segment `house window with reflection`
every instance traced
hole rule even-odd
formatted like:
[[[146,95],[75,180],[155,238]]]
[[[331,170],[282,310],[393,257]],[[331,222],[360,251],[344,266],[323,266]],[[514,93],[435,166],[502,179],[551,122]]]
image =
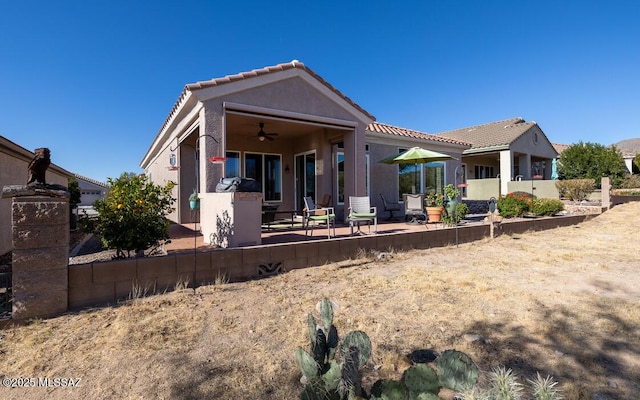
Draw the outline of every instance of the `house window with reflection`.
[[[240,160],[240,153],[235,151],[226,151],[226,157],[227,159],[225,163],[225,177],[229,178],[230,177],[241,177],[240,165],[241,167]]]
[[[251,153],[245,153],[244,167],[245,169],[245,177],[252,178],[259,182],[261,186],[264,200],[267,201],[282,201],[282,166],[281,155],[273,154]]]
[[[431,162],[425,164],[425,184],[424,193],[444,193],[445,177],[445,162]]]

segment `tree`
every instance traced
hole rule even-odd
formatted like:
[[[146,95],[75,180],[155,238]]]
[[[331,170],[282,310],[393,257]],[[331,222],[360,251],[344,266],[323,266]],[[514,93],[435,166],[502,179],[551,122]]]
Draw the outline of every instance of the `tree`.
[[[81,192],[79,188],[79,184],[75,177],[68,178],[68,183],[67,187],[70,194],[70,198],[69,202],[72,209],[76,208],[81,201]]]
[[[107,198],[94,201],[94,207],[98,212],[98,217],[94,219],[83,219],[84,228],[100,236],[105,246],[109,248],[116,249],[118,258],[129,258],[132,250],[136,255],[156,244],[161,240],[169,238],[168,233],[169,222],[165,216],[174,211],[173,206],[176,199],[171,197],[171,190],[175,185],[172,181],[163,187],[152,183],[145,176],[138,176],[133,173],[125,173],[115,180],[109,178],[108,182],[111,187]]]
[[[579,142],[570,146],[560,154],[558,165],[559,179],[594,179],[598,188],[602,177],[610,177],[612,186],[616,188],[620,186],[626,174],[626,169],[623,157],[615,146],[604,146],[600,144],[587,142],[588,143]]]

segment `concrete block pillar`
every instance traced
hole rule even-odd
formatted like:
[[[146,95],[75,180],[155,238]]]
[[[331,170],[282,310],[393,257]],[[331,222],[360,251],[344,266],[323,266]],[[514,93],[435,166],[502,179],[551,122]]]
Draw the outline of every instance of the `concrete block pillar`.
[[[603,208],[609,209],[611,206],[611,187],[610,178],[608,177],[602,177],[601,180],[601,204]]]
[[[56,315],[67,311],[68,302],[69,215],[69,198],[34,196],[12,197],[12,222],[13,258],[12,262],[13,298],[12,318],[17,320]]]

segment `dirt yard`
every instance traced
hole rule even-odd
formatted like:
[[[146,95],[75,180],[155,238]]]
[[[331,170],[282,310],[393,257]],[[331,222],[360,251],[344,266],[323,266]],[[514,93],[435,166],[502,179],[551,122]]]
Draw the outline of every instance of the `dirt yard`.
[[[302,388],[294,354],[296,346],[308,347],[306,315],[324,295],[339,305],[334,322],[341,336],[353,330],[363,330],[370,336],[374,352],[363,374],[366,391],[379,378],[398,379],[410,363],[407,355],[416,349],[431,349],[440,352],[452,348],[469,353],[484,373],[499,365],[509,367],[521,376],[531,377],[538,371],[559,381],[566,399],[639,399],[640,391],[640,202],[617,207],[581,225],[442,248],[393,254],[386,260],[363,256],[351,261],[294,271],[267,279],[186,289],[108,307],[85,310],[0,331],[0,374],[4,378],[51,378],[80,378],[79,387],[0,388],[1,399],[297,399]]]

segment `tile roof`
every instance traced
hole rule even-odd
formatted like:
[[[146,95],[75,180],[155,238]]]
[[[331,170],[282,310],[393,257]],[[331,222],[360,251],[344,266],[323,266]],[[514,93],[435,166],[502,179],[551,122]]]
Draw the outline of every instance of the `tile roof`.
[[[215,78],[211,80],[198,82],[186,85],[184,89],[192,91],[212,87],[269,74],[294,69],[304,70],[352,106],[370,118],[375,120],[374,116],[370,114],[356,103],[333,86],[316,73],[298,60],[294,60],[288,63],[284,63],[253,70],[232,75],[228,75],[220,78]]]
[[[471,149],[477,149],[490,148],[495,149],[508,146],[519,137],[526,132],[533,126],[537,125],[535,121],[527,122],[521,117],[508,119],[459,129],[435,134],[437,136],[457,140],[470,142],[472,144]]]
[[[72,173],[72,174],[76,179],[85,181],[101,187],[107,188],[111,187],[108,184],[94,179],[83,176],[76,173]]]
[[[566,144],[552,143],[553,148],[555,149],[558,154],[559,155],[571,145]]]
[[[202,89],[210,88],[265,75],[293,69],[299,69],[305,71],[356,109],[371,119],[375,121],[375,117],[369,113],[329,83],[316,73],[301,62],[297,60],[292,60],[291,62],[279,64],[236,74],[212,79],[207,81],[203,81],[187,84],[174,104],[171,110],[159,131],[162,132],[167,126],[178,111],[190,92]]]
[[[367,126],[367,131],[392,135],[401,137],[414,138],[424,140],[465,146],[470,147],[471,143],[464,141],[446,137],[430,134],[423,132],[376,122],[374,122]]]

